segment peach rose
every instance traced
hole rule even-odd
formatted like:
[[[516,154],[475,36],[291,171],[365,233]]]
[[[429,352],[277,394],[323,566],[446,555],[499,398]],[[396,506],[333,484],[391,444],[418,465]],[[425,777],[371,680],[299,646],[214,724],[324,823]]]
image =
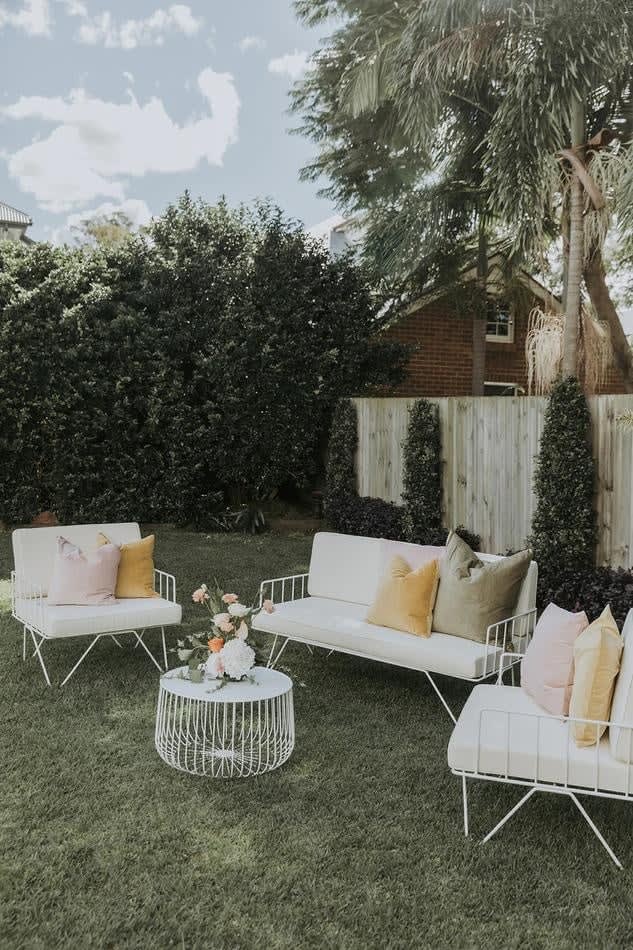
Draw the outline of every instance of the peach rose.
[[[210,652],[217,653],[221,650],[224,644],[224,639],[218,636],[208,640],[208,647]]]
[[[269,614],[274,613],[274,605],[272,600],[268,599],[263,602],[262,606],[263,610]]]
[[[227,621],[223,621],[217,625],[221,632],[228,634],[233,632],[233,624]]]
[[[209,596],[202,587],[193,592],[192,596],[192,600],[196,603],[202,603],[210,598]]]
[[[224,611],[223,613],[215,614],[213,617],[213,623],[218,626],[222,623],[230,622],[230,615]]]
[[[221,598],[224,603],[228,605],[232,604],[237,602],[239,598],[235,593],[225,593]]]

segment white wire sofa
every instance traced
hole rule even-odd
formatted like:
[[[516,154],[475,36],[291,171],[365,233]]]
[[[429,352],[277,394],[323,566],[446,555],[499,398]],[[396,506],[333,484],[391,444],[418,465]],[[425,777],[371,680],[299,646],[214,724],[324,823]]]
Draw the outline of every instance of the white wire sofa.
[[[122,544],[140,540],[141,535],[138,523],[78,525],[17,529],[12,535],[15,569],[11,574],[12,615],[23,627],[22,659],[27,659],[27,644],[30,636],[33,648],[32,656],[38,658],[47,684],[52,685],[43,655],[44,644],[56,640],[74,638],[88,638],[89,642],[78,660],[59,685],[65,685],[102,637],[110,637],[121,649],[120,634],[131,633],[135,638],[135,646],[143,649],[161,673],[163,668],[143,640],[147,630],[156,629],[161,631],[162,653],[165,671],[168,666],[165,627],[181,623],[182,608],[176,601],[176,585],[174,575],[155,569],[155,587],[159,597],[118,599],[113,605],[77,606],[55,606],[47,604],[47,592],[53,568],[58,536],[62,536],[83,549],[95,549],[98,533],[102,532],[115,543]]]
[[[517,662],[508,650],[525,650],[534,629],[537,574],[536,562],[530,563],[513,615],[488,628],[485,643],[439,633],[424,638],[367,623],[365,617],[381,580],[383,569],[380,540],[325,532],[315,534],[308,573],[265,580],[260,585],[260,603],[268,597],[276,605],[273,613],[260,612],[253,620],[253,629],[274,635],[268,665],[275,667],[290,640],[303,643],[310,649],[320,647],[330,652],[340,652],[423,672],[454,723],[455,717],[433,677],[438,674],[478,684]],[[393,551],[407,558],[411,545],[394,546]],[[495,555],[478,554],[482,560],[497,560]]]
[[[483,839],[482,843],[489,841],[536,792],[564,795],[571,799],[617,867],[622,868],[621,863],[577,797],[588,796],[633,802],[633,726],[631,722],[588,720],[570,717],[556,717],[544,712],[521,687],[502,685],[503,669],[499,675],[497,685],[479,685],[473,690],[460,715],[448,745],[448,764],[454,774],[462,778],[464,835],[469,835],[467,780],[471,779],[519,786],[529,789]],[[578,748],[571,731],[574,723],[588,723],[598,730],[607,725],[608,729],[596,745]],[[623,761],[612,754],[609,730],[618,730],[618,739],[626,753]],[[632,638],[628,649],[633,649],[633,611],[629,611],[624,628],[625,650],[627,635]]]

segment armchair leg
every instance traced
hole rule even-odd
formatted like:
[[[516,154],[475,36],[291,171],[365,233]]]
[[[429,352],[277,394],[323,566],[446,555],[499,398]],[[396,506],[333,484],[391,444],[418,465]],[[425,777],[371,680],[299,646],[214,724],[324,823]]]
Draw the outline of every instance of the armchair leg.
[[[574,793],[570,793],[570,797],[590,827],[617,867],[622,870],[623,866],[583,806]]]
[[[462,785],[463,807],[464,834],[467,838],[469,834],[468,806],[467,791],[467,783],[466,776],[462,774]]]
[[[26,651],[27,633],[26,626],[23,626],[23,633],[22,654],[22,658],[23,662],[26,661]]]
[[[169,665],[168,662],[168,658],[166,644],[165,635],[165,631],[164,627],[161,627],[162,653],[163,651],[164,669],[166,673]]]
[[[64,686],[78,668],[85,658],[93,648],[100,638],[101,634],[94,637],[94,638],[81,656],[77,662],[61,683],[60,686]]]
[[[164,671],[152,653],[147,646],[142,638],[142,633],[140,636],[136,631],[132,631],[136,638],[137,644],[135,645],[140,645],[145,651],[153,663],[157,668],[162,675]]]
[[[38,643],[34,633],[31,629],[30,633],[35,647],[34,656],[37,655],[45,677],[48,686],[51,687],[51,681],[41,653],[41,650],[44,640],[43,636]]]
[[[492,838],[507,822],[531,797],[537,790],[537,787],[532,787],[520,800],[483,839],[481,843],[484,844]]]
[[[289,638],[286,638],[281,646],[275,656],[275,649],[279,636],[275,634],[275,636],[267,664],[267,668],[275,668],[285,648],[289,642]]]

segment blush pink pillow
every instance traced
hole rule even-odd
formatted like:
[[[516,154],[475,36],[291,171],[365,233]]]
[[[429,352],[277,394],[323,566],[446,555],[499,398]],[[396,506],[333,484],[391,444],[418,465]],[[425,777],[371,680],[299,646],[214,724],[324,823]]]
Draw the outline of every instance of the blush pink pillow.
[[[380,543],[381,575],[385,575],[395,557],[401,557],[409,564],[410,568],[414,571],[434,560],[439,560],[444,556],[445,548],[441,546],[421,545],[412,543],[381,539]]]
[[[58,546],[51,580],[48,593],[48,605],[96,605],[115,603],[114,593],[116,585],[118,567],[121,554],[119,548],[112,544],[106,544],[89,553],[83,553],[75,544],[60,536],[57,541]]]
[[[521,686],[542,708],[553,715],[568,716],[574,676],[574,644],[577,637],[589,625],[585,612],[573,613],[549,603],[539,619],[521,666]]]

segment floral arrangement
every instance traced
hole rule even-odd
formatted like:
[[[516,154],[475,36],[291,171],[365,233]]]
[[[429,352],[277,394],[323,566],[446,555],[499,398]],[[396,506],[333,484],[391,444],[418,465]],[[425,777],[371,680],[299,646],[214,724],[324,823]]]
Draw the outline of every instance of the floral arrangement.
[[[260,608],[248,607],[241,603],[237,594],[222,592],[218,587],[212,592],[205,583],[192,593],[192,600],[208,609],[212,619],[212,628],[205,641],[201,636],[191,635],[186,638],[189,645],[179,639],[176,652],[180,660],[188,665],[190,680],[201,683],[205,678],[222,681],[232,680],[237,681],[246,678],[256,661],[256,654],[248,642],[252,618],[261,610],[272,613],[274,608],[271,600],[265,600]]]

